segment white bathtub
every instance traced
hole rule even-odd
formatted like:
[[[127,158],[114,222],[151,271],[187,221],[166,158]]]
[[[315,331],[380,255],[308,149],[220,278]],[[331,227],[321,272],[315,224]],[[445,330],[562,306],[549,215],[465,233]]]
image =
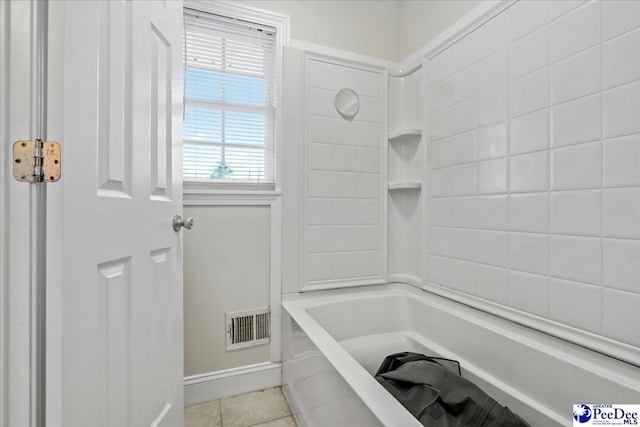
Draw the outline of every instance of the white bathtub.
[[[470,379],[503,405],[507,406],[534,426],[564,426],[572,424],[572,403],[640,403],[640,370],[636,367],[432,294],[401,284],[304,294],[286,295],[283,302],[283,383],[286,395],[301,426],[416,426],[420,425],[372,376],[385,356],[399,351],[411,351],[459,360],[464,376]]]

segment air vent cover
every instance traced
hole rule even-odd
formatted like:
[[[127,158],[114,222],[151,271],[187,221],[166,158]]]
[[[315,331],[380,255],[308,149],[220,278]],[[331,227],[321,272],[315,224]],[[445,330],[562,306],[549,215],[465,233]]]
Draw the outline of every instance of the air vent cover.
[[[227,351],[259,345],[270,342],[270,309],[267,307],[259,309],[246,311],[227,313],[225,314],[226,322],[226,349]]]

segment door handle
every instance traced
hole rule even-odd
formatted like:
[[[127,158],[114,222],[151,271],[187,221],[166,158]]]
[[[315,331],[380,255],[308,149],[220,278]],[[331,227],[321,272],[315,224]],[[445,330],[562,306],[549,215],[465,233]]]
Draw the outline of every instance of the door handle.
[[[193,218],[189,217],[188,217],[183,220],[183,218],[179,215],[175,215],[173,219],[173,228],[175,232],[180,231],[182,227],[189,229],[193,228],[194,224],[194,222]]]

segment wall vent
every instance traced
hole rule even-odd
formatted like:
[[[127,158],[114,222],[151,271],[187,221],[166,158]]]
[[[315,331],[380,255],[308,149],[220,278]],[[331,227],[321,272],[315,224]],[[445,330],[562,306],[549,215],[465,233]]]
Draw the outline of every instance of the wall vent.
[[[270,342],[270,309],[267,307],[260,309],[228,313],[225,314],[226,324],[226,350],[228,351],[264,344]]]

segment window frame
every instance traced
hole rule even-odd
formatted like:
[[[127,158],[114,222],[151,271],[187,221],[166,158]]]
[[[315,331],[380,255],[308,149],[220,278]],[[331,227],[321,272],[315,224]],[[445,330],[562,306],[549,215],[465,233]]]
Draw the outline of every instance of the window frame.
[[[275,79],[276,101],[274,128],[274,183],[257,183],[221,181],[213,182],[183,181],[183,195],[185,204],[215,204],[216,198],[225,204],[231,199],[238,199],[239,203],[246,203],[254,200],[260,204],[276,198],[281,194],[281,166],[282,104],[283,66],[283,47],[290,45],[290,26],[289,17],[268,11],[228,1],[194,0],[184,0],[184,9],[188,9],[222,16],[276,28],[276,60],[277,67]],[[183,87],[183,97],[185,92]]]

